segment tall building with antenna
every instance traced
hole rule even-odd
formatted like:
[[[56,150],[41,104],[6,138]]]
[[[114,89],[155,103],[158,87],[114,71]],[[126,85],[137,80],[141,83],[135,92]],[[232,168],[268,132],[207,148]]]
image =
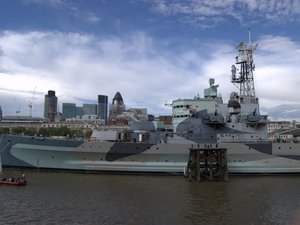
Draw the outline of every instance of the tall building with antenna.
[[[55,91],[49,89],[48,94],[45,95],[44,110],[44,117],[46,120],[47,118],[49,122],[54,122],[56,118],[57,114],[57,102],[58,100],[56,96],[55,95]]]

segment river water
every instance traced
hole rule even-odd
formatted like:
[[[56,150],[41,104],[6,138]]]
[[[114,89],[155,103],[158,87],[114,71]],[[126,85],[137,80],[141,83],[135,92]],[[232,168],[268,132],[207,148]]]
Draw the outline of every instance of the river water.
[[[0,186],[0,224],[67,224],[74,225],[78,224],[129,225],[144,225],[204,224],[208,225],[235,224],[300,224],[300,175],[260,176],[229,176],[229,182],[190,182],[180,176],[136,175],[88,174],[57,172],[26,171],[26,176],[29,182],[27,186],[20,187],[6,186]],[[3,170],[3,176],[20,176],[23,171]]]

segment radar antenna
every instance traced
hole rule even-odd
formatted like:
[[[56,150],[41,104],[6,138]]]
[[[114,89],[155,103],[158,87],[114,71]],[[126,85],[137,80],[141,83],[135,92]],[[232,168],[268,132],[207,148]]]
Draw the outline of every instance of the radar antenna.
[[[231,82],[234,83],[239,84],[240,96],[250,96],[255,97],[255,92],[254,81],[253,72],[255,69],[255,67],[253,59],[253,53],[256,48],[257,48],[258,44],[252,44],[251,36],[251,32],[249,28],[249,43],[247,44],[243,44],[245,43],[241,42],[235,47],[238,51],[238,56],[236,56],[236,63],[235,63],[239,69],[240,70],[236,69],[236,66],[232,65],[232,69],[231,71],[232,75],[231,78]]]

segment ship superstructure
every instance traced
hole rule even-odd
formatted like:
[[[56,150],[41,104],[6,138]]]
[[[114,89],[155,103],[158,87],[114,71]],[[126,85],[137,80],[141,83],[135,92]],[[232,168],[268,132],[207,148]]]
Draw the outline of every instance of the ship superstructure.
[[[249,43],[245,44],[242,42],[236,46],[238,54],[236,57],[236,67],[234,64],[231,69],[231,82],[238,85],[239,93],[233,92],[230,94],[230,98],[228,102],[224,103],[222,97],[218,96],[217,88],[220,86],[216,85],[214,79],[209,79],[209,87],[204,90],[204,98],[196,97],[193,99],[180,99],[173,101],[172,105],[173,111],[173,122],[174,132],[179,136],[188,136],[198,143],[209,143],[257,141],[267,141],[267,115],[260,115],[258,98],[255,95],[254,79],[253,74],[255,67],[253,57],[253,53],[257,46],[252,44],[250,32],[249,34]]]

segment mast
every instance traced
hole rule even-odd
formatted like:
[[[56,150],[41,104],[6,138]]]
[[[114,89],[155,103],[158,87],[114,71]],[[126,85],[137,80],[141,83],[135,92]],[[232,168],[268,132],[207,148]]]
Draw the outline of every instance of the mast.
[[[232,69],[231,71],[232,75],[231,78],[231,82],[238,85],[239,83],[240,96],[244,96],[255,97],[255,91],[254,82],[253,71],[255,70],[255,66],[253,62],[253,53],[256,48],[257,48],[258,44],[253,45],[252,42],[250,28],[249,31],[249,40],[248,44],[241,42],[236,46],[236,48],[238,52],[238,56],[236,56],[236,63],[234,63],[238,66],[232,65]],[[239,69],[236,68],[238,67]]]

